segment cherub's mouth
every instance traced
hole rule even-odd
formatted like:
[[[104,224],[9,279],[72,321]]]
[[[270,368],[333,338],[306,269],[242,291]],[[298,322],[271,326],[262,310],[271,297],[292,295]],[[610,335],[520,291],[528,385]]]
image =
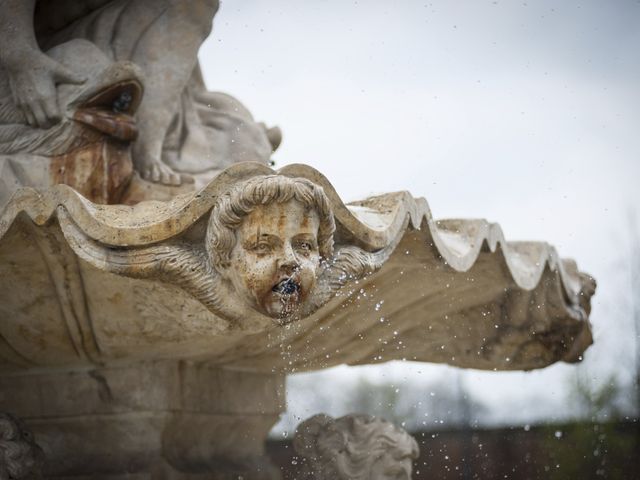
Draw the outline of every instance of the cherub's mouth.
[[[301,286],[297,281],[290,277],[289,277],[282,280],[272,287],[272,291],[284,297],[289,297],[300,293]]]

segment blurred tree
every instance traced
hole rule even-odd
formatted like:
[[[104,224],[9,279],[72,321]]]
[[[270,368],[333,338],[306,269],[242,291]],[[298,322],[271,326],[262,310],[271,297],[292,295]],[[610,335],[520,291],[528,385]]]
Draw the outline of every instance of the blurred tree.
[[[364,413],[384,418],[398,425],[405,425],[410,416],[410,412],[399,402],[400,394],[400,389],[389,383],[374,383],[365,378],[360,378],[351,391],[347,403],[348,405],[347,410],[356,413]]]
[[[477,425],[478,416],[486,412],[486,408],[473,398],[463,382],[464,371],[458,371],[455,378],[448,376],[439,378],[428,383],[403,383],[399,385],[390,382],[382,383],[374,383],[362,377],[347,396],[348,411],[376,415],[387,419],[413,432],[428,430],[451,428],[465,428]]]
[[[633,320],[635,347],[635,396],[634,415],[636,419],[640,417],[640,230],[637,223],[638,213],[635,209],[630,209],[629,213],[630,245],[629,259],[630,261],[630,283],[631,293],[630,297]]]
[[[637,220],[639,212],[629,208],[627,213],[626,232],[618,237],[627,241],[622,250],[621,261],[613,265],[619,274],[618,295],[613,303],[607,305],[606,313],[614,322],[619,322],[630,335],[626,339],[627,345],[616,353],[619,357],[616,363],[607,362],[601,363],[587,351],[586,358],[570,375],[570,386],[569,395],[574,407],[575,417],[580,420],[587,419],[594,422],[613,421],[632,418],[636,419],[640,418],[640,231]]]
[[[610,375],[604,382],[597,384],[592,378],[588,370],[588,366],[582,367],[577,368],[570,394],[571,400],[574,406],[575,412],[577,417],[582,420],[587,419],[592,422],[609,421],[617,420],[622,417],[622,409],[618,400],[621,395],[624,395],[624,391],[615,375]]]

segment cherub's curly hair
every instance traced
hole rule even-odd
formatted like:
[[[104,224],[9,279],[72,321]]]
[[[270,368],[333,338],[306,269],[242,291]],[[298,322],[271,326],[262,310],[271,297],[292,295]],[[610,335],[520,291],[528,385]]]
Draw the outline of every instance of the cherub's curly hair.
[[[307,179],[301,178],[294,178],[278,175],[256,176],[236,185],[228,192],[219,197],[212,211],[209,221],[206,237],[206,248],[213,266],[219,270],[228,266],[230,262],[230,256],[236,242],[235,230],[241,225],[243,218],[259,206],[275,203],[285,203],[292,200],[300,201],[307,209],[315,209],[318,213],[320,221],[318,236],[319,252],[322,258],[327,259],[331,258],[333,254],[333,235],[335,231],[335,223],[329,202],[322,188]]]
[[[372,463],[386,452],[399,461],[406,458],[417,459],[419,452],[417,442],[405,431],[386,420],[368,415],[348,415],[335,419],[322,413],[307,419],[298,426],[293,442],[294,450],[307,461],[303,473],[305,479],[314,479],[329,478],[359,480],[368,480]]]

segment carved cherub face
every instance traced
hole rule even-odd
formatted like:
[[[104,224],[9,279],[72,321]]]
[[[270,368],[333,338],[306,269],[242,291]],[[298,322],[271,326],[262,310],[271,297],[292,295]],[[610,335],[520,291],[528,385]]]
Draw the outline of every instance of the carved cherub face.
[[[298,426],[293,442],[294,450],[306,460],[302,471],[310,478],[321,480],[411,480],[412,460],[418,459],[419,451],[416,441],[404,430],[383,419],[361,414],[351,414],[335,419],[323,414],[319,414],[307,419]]]
[[[315,285],[316,273],[319,266],[320,258],[318,247],[318,232],[320,224],[318,213],[295,200],[258,206],[243,218],[241,225],[235,230],[236,240],[235,245],[231,253],[230,264],[226,270],[226,275],[236,289],[253,308],[275,318],[285,318],[293,314],[305,300]]]

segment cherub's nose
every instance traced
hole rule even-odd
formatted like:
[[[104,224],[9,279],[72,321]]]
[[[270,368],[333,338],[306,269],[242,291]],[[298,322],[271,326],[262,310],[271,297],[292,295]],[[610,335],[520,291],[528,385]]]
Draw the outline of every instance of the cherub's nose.
[[[299,263],[295,252],[290,244],[286,244],[283,249],[282,256],[278,260],[278,268],[288,273],[292,273],[299,268]]]

